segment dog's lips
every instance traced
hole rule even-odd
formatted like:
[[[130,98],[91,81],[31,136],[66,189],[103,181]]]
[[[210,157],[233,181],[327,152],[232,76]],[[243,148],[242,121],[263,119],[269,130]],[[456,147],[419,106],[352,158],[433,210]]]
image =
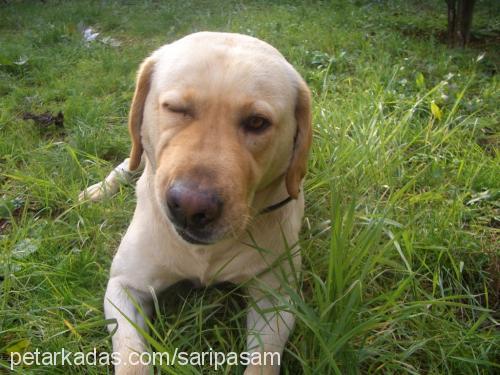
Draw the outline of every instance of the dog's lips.
[[[200,245],[210,245],[213,243],[203,240],[202,240],[196,237],[187,231],[187,230],[175,227],[176,231],[183,240],[191,244]]]

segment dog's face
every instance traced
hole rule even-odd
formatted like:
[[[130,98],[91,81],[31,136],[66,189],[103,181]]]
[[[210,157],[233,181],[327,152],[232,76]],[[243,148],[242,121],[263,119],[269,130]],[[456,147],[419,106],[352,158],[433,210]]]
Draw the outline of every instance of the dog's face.
[[[256,212],[253,206],[254,196],[271,184],[286,179],[288,193],[294,198],[298,197],[300,183],[305,173],[308,153],[311,140],[311,115],[309,90],[299,75],[274,48],[259,40],[238,34],[197,33],[161,48],[142,63],[129,119],[129,127],[133,141],[130,166],[132,170],[138,165],[143,149],[154,172],[155,201],[183,239],[189,243],[208,244],[239,235]]]

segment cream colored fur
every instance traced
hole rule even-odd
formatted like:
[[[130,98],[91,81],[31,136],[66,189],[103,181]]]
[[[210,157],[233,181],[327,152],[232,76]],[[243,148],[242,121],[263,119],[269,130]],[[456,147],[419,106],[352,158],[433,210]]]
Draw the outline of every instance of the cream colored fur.
[[[254,38],[237,34],[203,32],[194,34],[162,47],[145,60],[140,69],[129,121],[129,127],[133,143],[131,155],[104,180],[81,193],[80,199],[98,200],[117,191],[122,180],[127,180],[140,163],[142,157],[145,168],[137,183],[137,205],[131,223],[123,238],[113,261],[104,303],[106,319],[116,319],[118,327],[112,339],[114,349],[125,359],[130,352],[147,350],[144,340],[127,318],[144,328],[144,321],[131,299],[150,312],[152,293],[159,293],[178,281],[188,279],[204,286],[226,281],[246,285],[250,299],[247,323],[247,351],[265,351],[282,353],[294,324],[294,316],[282,306],[288,298],[286,293],[301,265],[297,244],[304,208],[304,198],[300,188],[304,177],[311,139],[311,107],[309,90],[300,76],[278,51],[266,43]],[[224,213],[211,245],[193,245],[180,237],[165,213],[164,193],[176,178],[194,176],[205,169],[214,173],[213,183],[224,191]],[[250,134],[241,129],[240,121],[250,113],[264,114],[271,122],[271,127],[260,134]],[[248,366],[244,374],[279,374],[279,366]],[[121,365],[116,368],[116,374],[147,374],[147,367]],[[262,209],[283,200],[289,195],[296,199],[281,208],[266,214],[258,214]],[[260,252],[253,244],[264,250]]]

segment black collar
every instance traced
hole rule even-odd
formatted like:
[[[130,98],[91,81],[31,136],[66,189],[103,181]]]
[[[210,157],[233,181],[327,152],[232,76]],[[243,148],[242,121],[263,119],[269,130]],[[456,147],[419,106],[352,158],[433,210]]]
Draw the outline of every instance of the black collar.
[[[288,197],[279,202],[272,205],[266,207],[259,212],[258,215],[261,215],[269,213],[278,209],[284,206],[288,203],[293,199],[290,195]],[[284,178],[284,174],[283,174],[279,176],[264,188],[264,189],[260,190],[261,191],[274,184],[276,182]]]
[[[267,207],[263,209],[259,212],[259,215],[268,213],[278,209],[284,206],[288,203],[293,199],[291,196],[288,196],[288,197],[281,201],[277,203]]]

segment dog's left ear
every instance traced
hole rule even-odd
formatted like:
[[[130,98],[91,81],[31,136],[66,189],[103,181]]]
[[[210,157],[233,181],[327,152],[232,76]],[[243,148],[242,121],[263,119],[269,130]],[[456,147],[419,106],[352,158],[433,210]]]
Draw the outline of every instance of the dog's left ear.
[[[297,129],[294,141],[293,153],[291,159],[286,175],[286,185],[288,193],[292,198],[297,199],[300,191],[300,184],[306,173],[307,169],[307,164],[312,138],[312,122],[311,99],[310,91],[305,82],[301,79],[299,84],[296,102],[295,113],[295,117],[297,125]]]
[[[143,61],[138,71],[135,91],[130,109],[128,127],[132,142],[130,154],[129,169],[133,170],[137,169],[141,161],[141,157],[143,152],[143,147],[141,137],[141,128],[143,119],[144,107],[146,99],[150,89],[151,81],[151,76],[154,69],[155,61],[151,56]]]

